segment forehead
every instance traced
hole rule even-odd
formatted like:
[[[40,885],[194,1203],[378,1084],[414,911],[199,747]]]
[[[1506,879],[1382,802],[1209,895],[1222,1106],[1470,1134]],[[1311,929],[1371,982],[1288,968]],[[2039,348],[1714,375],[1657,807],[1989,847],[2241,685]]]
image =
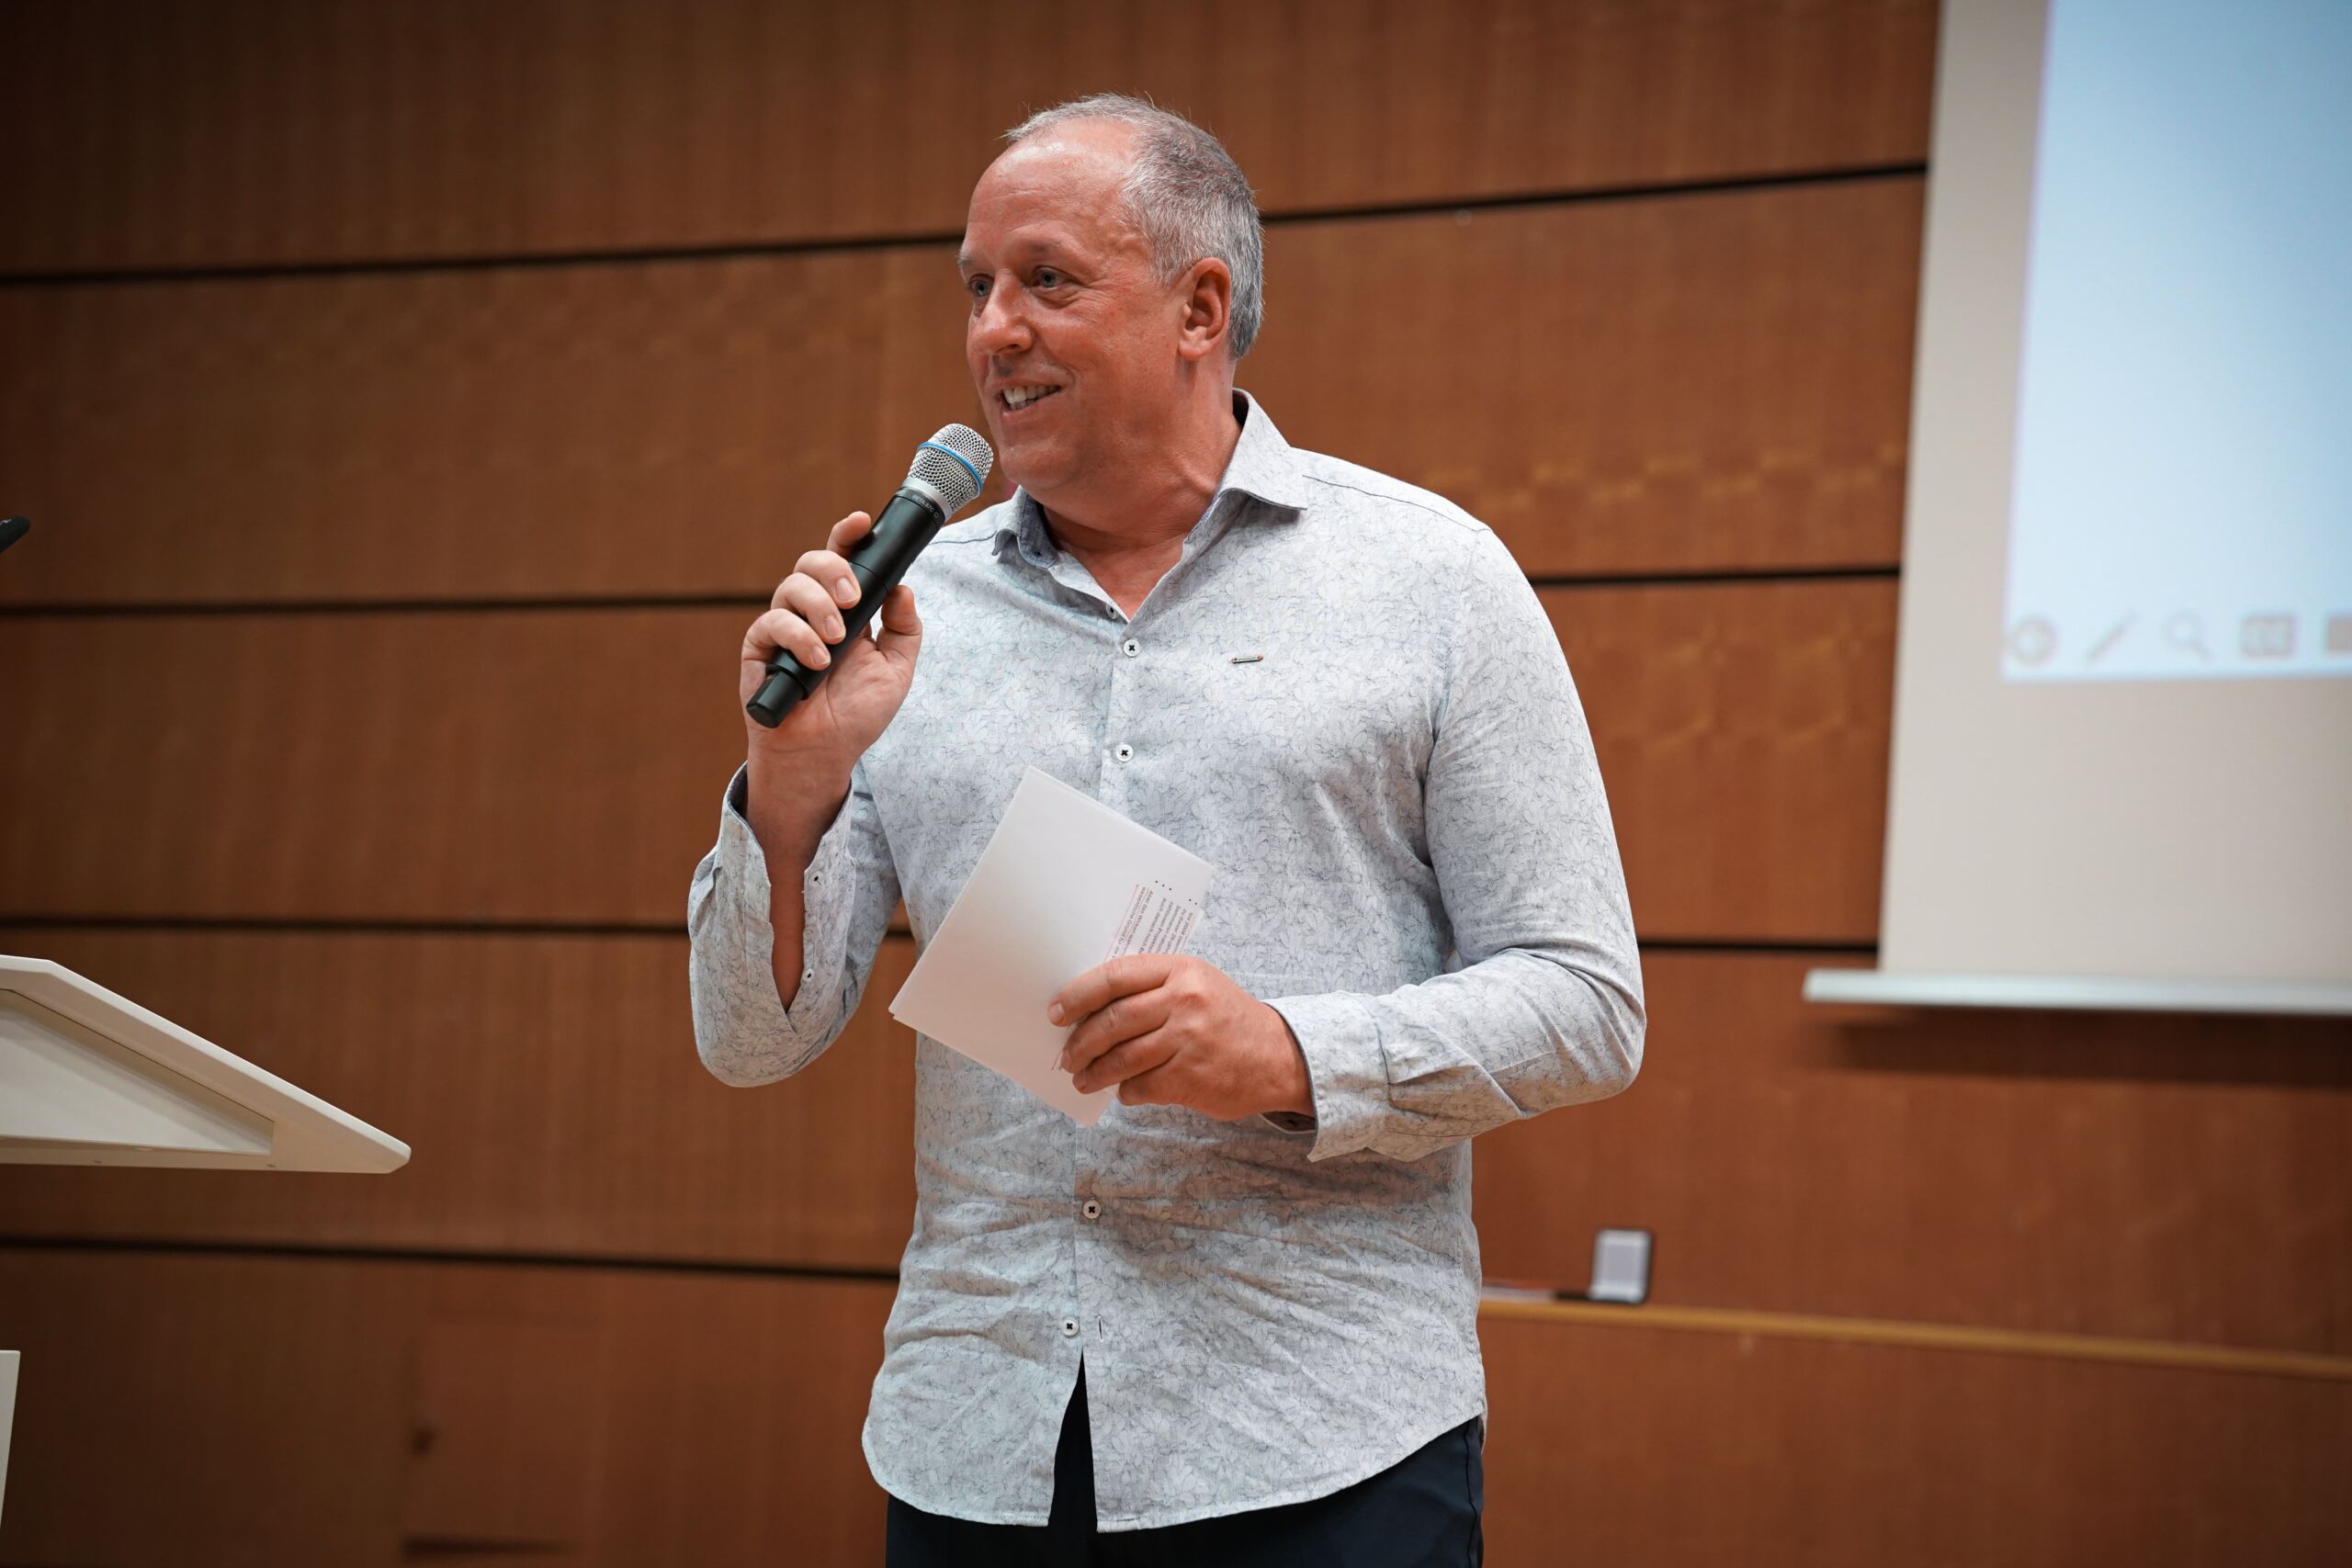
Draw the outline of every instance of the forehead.
[[[1051,129],[1005,152],[983,173],[971,196],[961,260],[1014,262],[1044,253],[1096,255],[1140,245],[1118,193],[1130,165],[1127,128],[1108,122],[1082,121]]]

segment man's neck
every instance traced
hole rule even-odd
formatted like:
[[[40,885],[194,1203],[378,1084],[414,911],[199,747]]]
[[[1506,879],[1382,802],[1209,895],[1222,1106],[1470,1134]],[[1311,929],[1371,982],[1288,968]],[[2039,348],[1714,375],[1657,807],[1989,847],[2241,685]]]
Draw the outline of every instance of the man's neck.
[[[1240,433],[1229,388],[1222,399],[1223,417],[1201,420],[1193,437],[1171,443],[1166,462],[1132,476],[1116,499],[1075,514],[1042,499],[1039,504],[1056,541],[1078,558],[1124,613],[1132,618],[1158,581],[1182,555],[1182,542],[1205,512],[1229,463]]]

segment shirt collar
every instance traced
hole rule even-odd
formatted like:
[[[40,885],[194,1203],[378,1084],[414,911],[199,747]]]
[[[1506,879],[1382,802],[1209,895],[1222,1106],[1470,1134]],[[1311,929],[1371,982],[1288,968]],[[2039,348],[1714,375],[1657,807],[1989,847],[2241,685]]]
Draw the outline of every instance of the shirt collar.
[[[1235,412],[1243,423],[1234,450],[1205,514],[1215,514],[1228,491],[1245,494],[1268,503],[1270,519],[1294,521],[1306,504],[1308,487],[1299,470],[1295,451],[1261,407],[1250,393],[1236,388],[1234,394]],[[1034,564],[1048,565],[1058,554],[1039,503],[1023,489],[1016,488],[1006,516],[997,528],[993,547],[1000,558],[1011,544]]]

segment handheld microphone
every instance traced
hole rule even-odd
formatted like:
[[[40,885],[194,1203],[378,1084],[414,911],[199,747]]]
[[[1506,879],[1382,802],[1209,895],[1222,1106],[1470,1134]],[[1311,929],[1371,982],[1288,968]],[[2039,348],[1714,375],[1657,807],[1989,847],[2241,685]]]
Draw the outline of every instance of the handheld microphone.
[[[962,424],[949,424],[919,446],[905,482],[877,516],[866,536],[851,547],[844,556],[861,589],[858,602],[842,612],[843,635],[837,646],[844,648],[864,631],[916,557],[947,522],[978,495],[993,465],[993,452],[982,436]],[[745,709],[757,723],[772,729],[820,683],[831,667],[810,671],[780,648],[767,663],[767,678]]]
[[[20,516],[0,517],[0,551],[4,551],[29,532],[31,525],[29,519]]]

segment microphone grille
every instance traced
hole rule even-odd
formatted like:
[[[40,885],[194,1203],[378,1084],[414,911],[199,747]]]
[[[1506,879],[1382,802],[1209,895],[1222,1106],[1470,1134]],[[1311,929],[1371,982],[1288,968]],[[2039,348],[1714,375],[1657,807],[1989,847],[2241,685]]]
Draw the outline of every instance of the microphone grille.
[[[908,476],[909,482],[925,487],[940,498],[949,517],[970,503],[980,492],[993,466],[993,451],[980,434],[963,424],[952,423],[944,427],[919,447]]]

